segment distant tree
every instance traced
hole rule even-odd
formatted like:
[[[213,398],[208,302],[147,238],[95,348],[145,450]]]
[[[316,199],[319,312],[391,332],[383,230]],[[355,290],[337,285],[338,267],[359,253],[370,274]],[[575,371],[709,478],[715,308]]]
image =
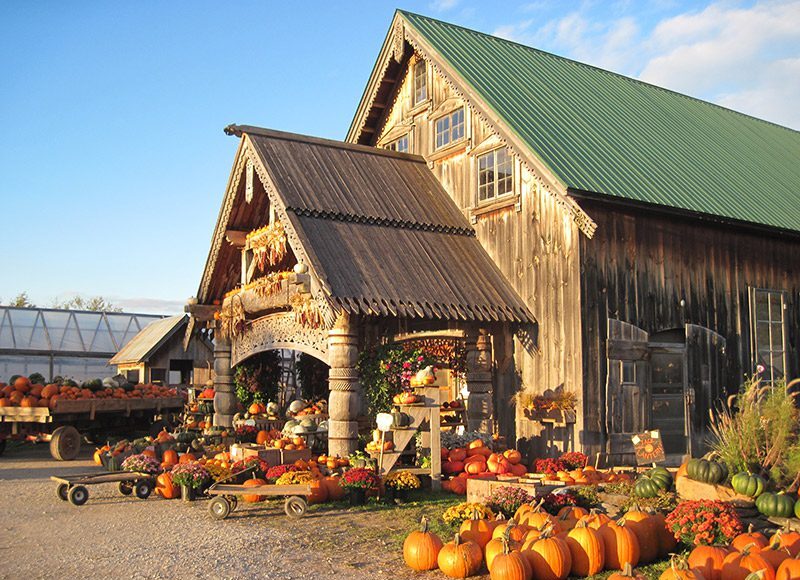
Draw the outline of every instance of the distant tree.
[[[122,308],[114,305],[102,296],[97,296],[86,299],[76,294],[74,297],[61,301],[54,301],[51,307],[59,309],[68,309],[109,312],[122,312]]]
[[[8,306],[20,308],[36,308],[36,305],[32,303],[29,299],[27,292],[20,292],[16,297],[9,301]]]

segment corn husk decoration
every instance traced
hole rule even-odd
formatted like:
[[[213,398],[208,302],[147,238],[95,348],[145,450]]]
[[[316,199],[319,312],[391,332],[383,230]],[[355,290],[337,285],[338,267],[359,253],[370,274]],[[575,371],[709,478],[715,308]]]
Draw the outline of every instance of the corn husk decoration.
[[[291,299],[291,306],[294,313],[295,321],[302,325],[313,328],[319,328],[322,324],[322,316],[315,300],[308,294],[295,294]]]
[[[237,336],[243,332],[245,327],[245,311],[241,299],[233,298],[219,311],[219,332],[222,339],[229,339]]]
[[[247,234],[246,241],[252,251],[258,267],[262,271],[266,270],[267,265],[274,266],[280,263],[286,255],[287,251],[287,238],[285,229],[280,221],[276,220],[275,222],[253,231]]]

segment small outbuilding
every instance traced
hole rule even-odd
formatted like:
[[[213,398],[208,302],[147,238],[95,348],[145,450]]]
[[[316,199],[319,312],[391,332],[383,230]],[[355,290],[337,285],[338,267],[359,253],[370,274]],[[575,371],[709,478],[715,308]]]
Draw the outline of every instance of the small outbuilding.
[[[118,374],[124,375],[129,382],[137,382],[176,385],[201,385],[211,378],[210,366],[213,359],[213,345],[201,333],[194,334],[185,350],[183,346],[183,338],[189,318],[185,314],[162,319],[151,323],[145,327],[123,348],[109,361],[109,365],[116,366]]]

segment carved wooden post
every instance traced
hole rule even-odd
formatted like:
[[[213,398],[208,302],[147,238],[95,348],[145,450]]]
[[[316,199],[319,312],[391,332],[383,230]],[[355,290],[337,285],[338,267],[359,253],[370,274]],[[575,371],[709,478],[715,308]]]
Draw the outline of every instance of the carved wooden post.
[[[466,367],[465,379],[469,393],[468,400],[468,429],[489,433],[493,432],[492,374],[491,369],[491,340],[486,330],[480,329],[478,333],[470,332],[466,338]]]
[[[330,366],[329,375],[329,443],[328,450],[329,454],[345,457],[357,449],[358,437],[358,425],[357,418],[361,409],[361,388],[356,364],[358,356],[358,338],[357,319],[346,314],[341,314],[328,334],[328,354]]]
[[[214,364],[215,376],[214,383],[215,387],[214,408],[214,426],[231,427],[237,408],[237,400],[234,391],[231,364],[231,344],[229,339],[222,339],[217,330],[214,343]]]

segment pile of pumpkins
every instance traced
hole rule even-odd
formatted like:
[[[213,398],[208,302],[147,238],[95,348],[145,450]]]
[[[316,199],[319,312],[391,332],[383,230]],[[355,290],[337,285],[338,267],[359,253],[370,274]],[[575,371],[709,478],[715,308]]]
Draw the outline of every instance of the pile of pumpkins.
[[[458,447],[451,449],[442,448],[442,470],[444,474],[453,475],[464,473],[468,475],[478,475],[486,473],[497,475],[512,475],[521,476],[527,474],[527,468],[521,464],[522,456],[519,451],[512,449],[495,453],[480,439],[475,439],[465,447]]]
[[[320,415],[327,413],[327,401],[323,399],[314,402],[298,399],[291,402],[285,415],[290,418]]]
[[[403,552],[405,563],[414,570],[432,570],[438,568],[448,577],[461,578],[477,575],[485,568],[493,580],[526,580],[545,578],[552,580],[565,580],[568,576],[589,577],[606,570],[617,571],[608,578],[643,578],[631,572],[635,566],[664,558],[676,550],[676,540],[666,528],[663,514],[645,512],[633,507],[617,522],[597,510],[590,511],[574,506],[563,507],[555,516],[543,510],[540,505],[523,504],[510,520],[483,520],[477,514],[462,523],[453,540],[446,544],[427,529],[427,522],[423,519],[421,530],[413,532],[404,541]],[[673,576],[667,573],[660,578],[669,579],[686,578],[678,572],[685,564],[675,563]]]
[[[784,491],[772,492],[766,491],[768,483],[763,477],[748,471],[743,471],[732,476],[730,482],[731,488],[738,494],[755,500],[755,506],[759,513],[767,517],[800,518],[800,502]],[[729,474],[728,469],[724,463],[704,458],[690,460],[681,466],[676,477],[683,477],[709,484],[718,485],[726,484]]]
[[[599,470],[589,464],[582,468],[578,468],[567,471],[558,471],[547,479],[559,481],[569,486],[576,485],[593,485],[602,483],[623,482],[631,482],[632,476],[628,473],[617,473],[612,469],[607,471]]]
[[[104,398],[131,399],[173,397],[177,395],[177,390],[156,385],[142,384],[136,385],[130,389],[106,387],[95,390],[65,385],[51,384],[46,385],[32,384],[28,377],[17,377],[12,385],[0,384],[0,407],[15,407],[32,408],[37,407],[54,409],[57,400],[106,399]]]

